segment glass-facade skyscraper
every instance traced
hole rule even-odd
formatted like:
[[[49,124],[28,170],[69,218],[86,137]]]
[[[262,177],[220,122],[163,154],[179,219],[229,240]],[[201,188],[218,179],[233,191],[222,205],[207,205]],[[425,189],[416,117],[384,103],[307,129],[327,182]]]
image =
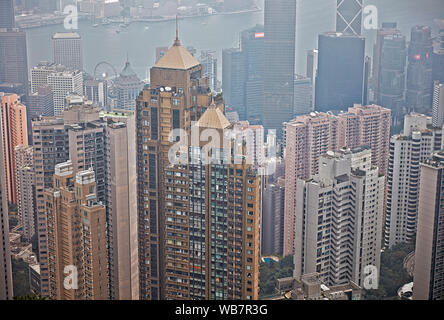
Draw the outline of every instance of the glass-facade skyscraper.
[[[336,31],[338,32],[351,34],[356,35],[361,35],[362,25],[362,16],[363,0],[337,0],[336,25]]]

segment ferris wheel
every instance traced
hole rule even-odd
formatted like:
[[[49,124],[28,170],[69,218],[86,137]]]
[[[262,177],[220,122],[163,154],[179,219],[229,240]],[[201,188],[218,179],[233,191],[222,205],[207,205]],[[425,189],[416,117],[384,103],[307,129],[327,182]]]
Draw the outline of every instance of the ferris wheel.
[[[118,75],[118,74],[114,66],[109,63],[105,61],[102,61],[95,66],[94,73],[94,79],[97,80],[111,80],[115,79]]]

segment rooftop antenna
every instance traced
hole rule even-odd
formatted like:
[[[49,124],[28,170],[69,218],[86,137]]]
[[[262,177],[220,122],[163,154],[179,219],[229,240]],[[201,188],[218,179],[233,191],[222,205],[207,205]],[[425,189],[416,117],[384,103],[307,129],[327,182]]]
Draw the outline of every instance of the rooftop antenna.
[[[180,45],[179,35],[178,20],[178,15],[176,15],[176,38],[174,44],[176,46],[180,46],[181,44]]]

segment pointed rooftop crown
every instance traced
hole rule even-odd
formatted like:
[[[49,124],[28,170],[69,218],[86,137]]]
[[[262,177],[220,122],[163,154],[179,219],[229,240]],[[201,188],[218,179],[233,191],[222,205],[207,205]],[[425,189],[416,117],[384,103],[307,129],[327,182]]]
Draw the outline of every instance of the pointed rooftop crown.
[[[187,70],[200,64],[191,54],[191,53],[182,46],[179,39],[178,27],[177,16],[176,17],[176,38],[172,46],[160,60],[156,63],[155,67],[160,68]]]
[[[231,125],[230,123],[220,109],[216,107],[213,103],[204,113],[196,124],[199,127],[205,128],[224,129],[230,126]]]

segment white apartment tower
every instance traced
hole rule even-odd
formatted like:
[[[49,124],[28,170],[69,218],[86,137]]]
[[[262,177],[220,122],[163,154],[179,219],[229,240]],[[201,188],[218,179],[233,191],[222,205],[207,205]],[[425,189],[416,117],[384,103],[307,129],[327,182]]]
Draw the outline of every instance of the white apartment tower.
[[[299,278],[304,274],[316,272],[320,274],[322,280],[327,286],[345,284],[352,281],[362,286],[366,275],[366,266],[375,266],[379,271],[382,231],[382,227],[385,178],[378,173],[378,167],[371,165],[371,150],[366,147],[353,149],[342,149],[336,153],[331,151],[320,159],[319,173],[308,180],[298,180],[297,191],[297,198],[302,200],[296,202],[294,276]]]
[[[444,83],[441,83],[437,81],[436,80],[434,84],[433,103],[433,119],[432,123],[434,127],[442,127],[444,123]]]
[[[387,204],[385,217],[384,242],[384,247],[391,247],[399,243],[415,241],[418,211],[419,184],[420,178],[420,163],[431,157],[434,151],[439,151],[442,147],[442,136],[443,132],[442,127],[436,129],[432,124],[432,118],[420,114],[413,113],[405,116],[403,133],[390,138],[389,160],[387,178]]]

